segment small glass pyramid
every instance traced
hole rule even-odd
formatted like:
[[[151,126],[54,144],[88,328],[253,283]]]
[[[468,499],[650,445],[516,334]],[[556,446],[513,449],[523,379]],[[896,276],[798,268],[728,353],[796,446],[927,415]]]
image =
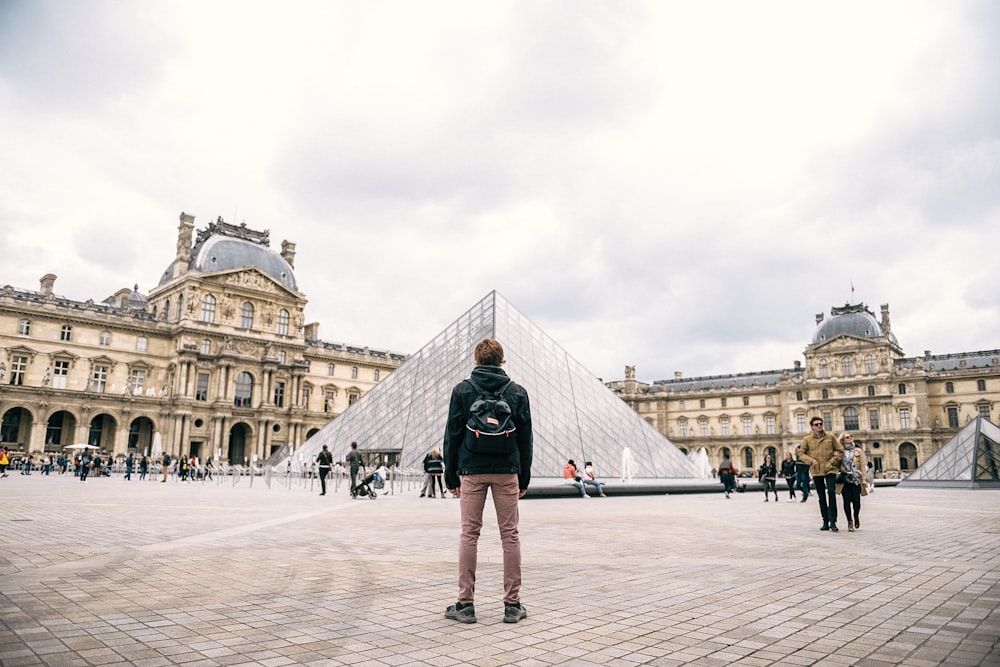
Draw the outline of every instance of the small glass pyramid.
[[[928,486],[948,486],[966,488],[1000,488],[1000,428],[982,416],[971,421],[924,463],[899,484],[921,483]]]
[[[297,453],[304,461],[313,461],[324,443],[328,445],[336,460],[343,460],[353,440],[369,464],[394,463],[404,468],[420,468],[425,455],[434,447],[441,448],[452,387],[469,376],[474,366],[473,349],[485,337],[497,338],[505,348],[505,371],[528,391],[532,412],[534,444],[533,477],[562,477],[563,465],[571,458],[580,466],[592,460],[600,477],[620,478],[629,457],[634,478],[695,478],[699,476],[688,458],[495,290],[484,297],[349,408],[303,444]]]

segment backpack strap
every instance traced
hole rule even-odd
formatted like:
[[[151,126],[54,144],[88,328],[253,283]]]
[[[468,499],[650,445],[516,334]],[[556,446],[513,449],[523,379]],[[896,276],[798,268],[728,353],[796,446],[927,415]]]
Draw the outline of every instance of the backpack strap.
[[[512,379],[508,379],[504,386],[495,392],[485,392],[471,377],[464,380],[471,384],[477,393],[481,394],[486,393],[492,393],[502,398],[503,395],[512,383]]]

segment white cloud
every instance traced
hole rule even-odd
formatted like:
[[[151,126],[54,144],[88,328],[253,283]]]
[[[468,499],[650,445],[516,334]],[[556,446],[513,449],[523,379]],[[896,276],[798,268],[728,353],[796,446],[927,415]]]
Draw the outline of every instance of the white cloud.
[[[789,367],[812,336],[814,314],[849,299],[851,281],[873,309],[889,301],[896,333],[908,353],[993,348],[1000,332],[996,265],[985,257],[1000,216],[996,9],[990,2],[801,3],[795,2],[502,3],[273,3],[209,2],[94,3],[69,11],[63,3],[6,3],[0,11],[0,90],[0,122],[7,130],[0,186],[0,282],[33,288],[47,271],[60,275],[56,289],[76,298],[102,298],[124,285],[149,290],[173,257],[178,212],[194,213],[200,226],[219,215],[298,243],[296,274],[324,338],[411,353],[490,290],[496,288],[596,374],[611,379],[633,362],[643,380]]]

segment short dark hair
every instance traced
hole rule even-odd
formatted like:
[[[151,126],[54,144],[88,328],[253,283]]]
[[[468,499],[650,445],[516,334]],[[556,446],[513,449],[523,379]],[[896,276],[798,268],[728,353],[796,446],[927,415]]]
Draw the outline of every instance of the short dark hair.
[[[504,351],[502,346],[497,340],[490,338],[486,338],[479,342],[475,349],[475,361],[477,365],[500,366],[504,361]]]
[[[353,449],[357,449],[357,442],[352,442],[351,444],[351,448]]]
[[[821,423],[823,422],[823,421],[822,417],[816,416],[815,416],[810,419],[810,426],[814,425],[817,421]]]

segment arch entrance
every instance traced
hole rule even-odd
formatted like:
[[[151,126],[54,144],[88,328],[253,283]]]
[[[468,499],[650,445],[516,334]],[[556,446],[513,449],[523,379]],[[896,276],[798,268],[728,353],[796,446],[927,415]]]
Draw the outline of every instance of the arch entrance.
[[[249,460],[249,444],[252,432],[250,428],[247,424],[241,422],[236,424],[230,429],[228,446],[229,460],[230,465],[245,465]]]
[[[59,410],[51,415],[47,421],[44,449],[47,452],[61,452],[63,448],[68,445],[74,444],[72,441],[77,422],[76,417],[67,411],[63,410]]]
[[[32,414],[26,409],[19,407],[14,407],[3,413],[2,421],[0,421],[0,442],[12,450],[27,450],[33,419]]]

